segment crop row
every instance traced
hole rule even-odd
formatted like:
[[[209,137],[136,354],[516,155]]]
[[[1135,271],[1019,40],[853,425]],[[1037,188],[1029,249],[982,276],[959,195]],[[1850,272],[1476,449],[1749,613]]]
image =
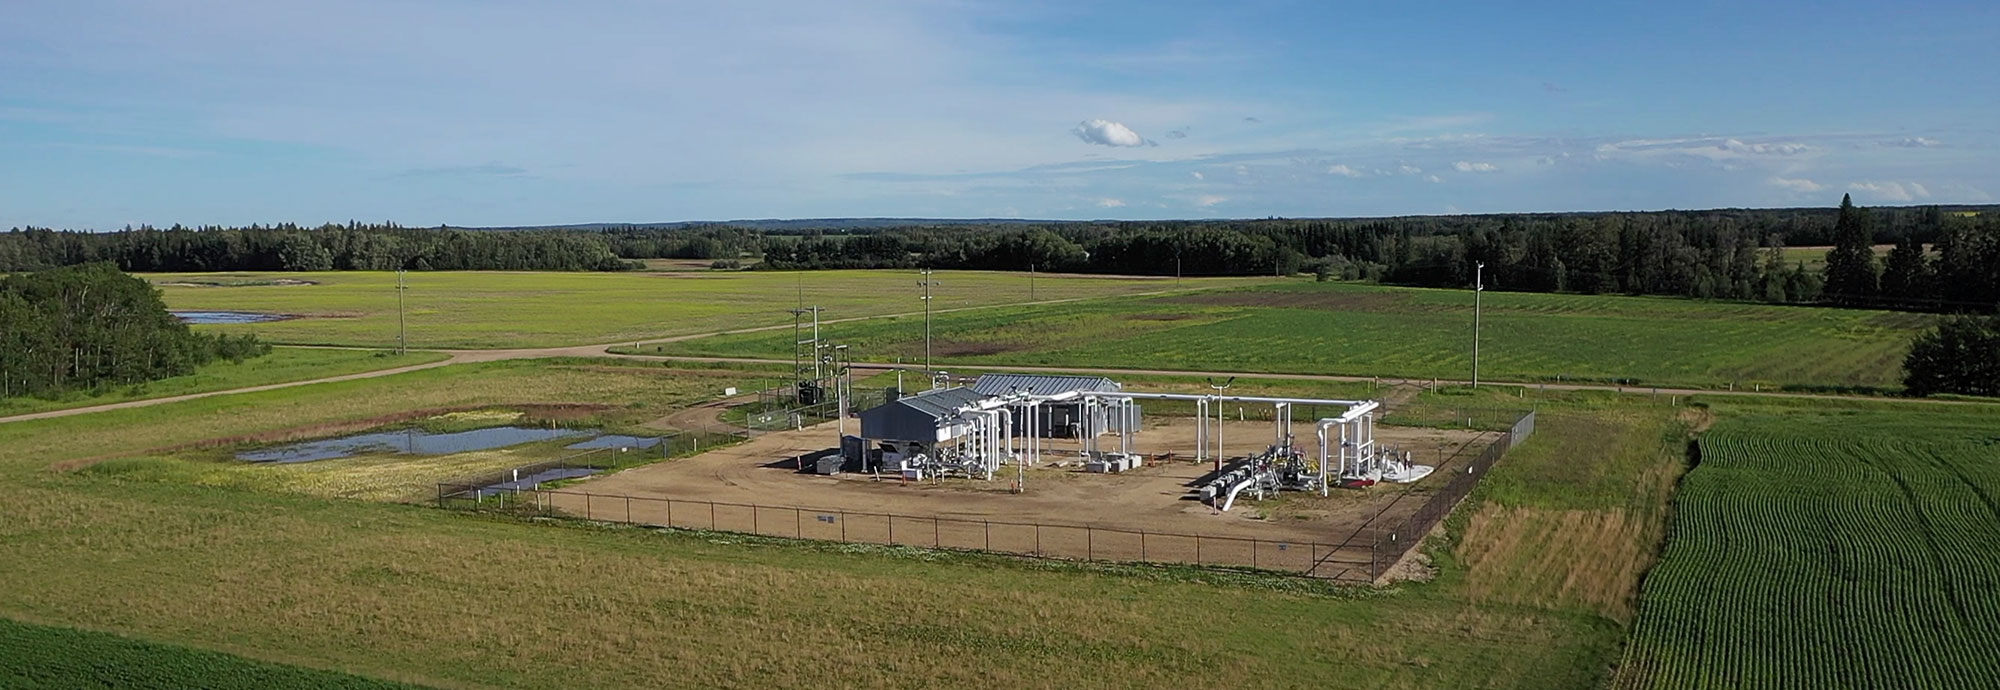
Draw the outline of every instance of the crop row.
[[[1622,688],[1810,688],[1871,687],[2000,688],[2000,516],[1990,498],[2000,484],[1993,447],[1965,439],[1849,433],[1833,425],[1725,423],[1701,440],[1701,463],[1684,479],[1666,552],[1643,586],[1639,615],[1618,681]]]

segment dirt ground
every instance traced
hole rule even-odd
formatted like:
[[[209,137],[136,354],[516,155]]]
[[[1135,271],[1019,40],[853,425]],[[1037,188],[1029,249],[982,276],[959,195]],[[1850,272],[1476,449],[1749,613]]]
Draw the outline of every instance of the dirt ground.
[[[1156,417],[1134,438],[1134,451],[1147,457],[1146,466],[1121,474],[1083,473],[1074,440],[1048,440],[1043,464],[1024,471],[1024,492],[1013,492],[1018,470],[1008,465],[994,481],[959,479],[919,483],[855,474],[828,476],[799,473],[798,459],[836,446],[837,431],[833,422],[795,431],[769,433],[733,447],[578,482],[551,499],[559,509],[605,519],[689,527],[709,527],[776,535],[1043,553],[1072,546],[1079,556],[1129,555],[1134,560],[1240,561],[1293,559],[1306,567],[1336,550],[1366,560],[1366,540],[1354,538],[1372,524],[1391,524],[1418,508],[1429,491],[1445,482],[1452,465],[1469,461],[1497,433],[1377,426],[1378,444],[1413,451],[1416,462],[1447,468],[1416,484],[1333,491],[1329,497],[1289,492],[1267,501],[1241,500],[1226,514],[1189,497],[1190,489],[1213,470],[1213,464],[1194,462],[1195,420]],[[1276,435],[1269,422],[1231,422],[1223,434],[1230,456],[1263,451]],[[1301,448],[1313,453],[1315,434],[1311,424],[1294,424],[1293,433]],[[1041,523],[1031,547],[1024,529],[997,523]],[[1116,436],[1101,436],[1100,450],[1115,450]],[[735,504],[717,507],[692,502]]]

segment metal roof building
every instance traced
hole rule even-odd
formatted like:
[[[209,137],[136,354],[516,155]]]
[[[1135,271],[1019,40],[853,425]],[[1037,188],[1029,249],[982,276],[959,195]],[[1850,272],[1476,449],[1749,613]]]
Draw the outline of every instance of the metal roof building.
[[[1106,377],[1065,375],[991,373],[980,376],[972,387],[974,391],[986,396],[999,396],[1017,392],[1035,395],[1054,395],[1074,391],[1121,391],[1121,385]]]
[[[1108,377],[1094,376],[993,373],[979,376],[972,389],[985,395],[996,396],[1018,393],[1047,396],[1077,391],[1100,392],[1114,392],[1122,390],[1122,386]],[[1037,416],[1034,426],[1038,435],[1050,437],[1077,437],[1083,428],[1085,409],[1080,402],[1063,402],[1040,405],[1035,408]],[[1098,430],[1111,431],[1127,423],[1137,424],[1138,406],[1134,405],[1130,421],[1107,417],[1101,409],[1092,420]],[[1025,410],[1016,409],[1012,412],[1015,429],[1029,429]]]
[[[926,391],[860,412],[861,437],[872,440],[905,441],[932,443],[945,440],[950,432],[948,420],[953,418],[957,410],[988,397],[969,387],[954,387]]]

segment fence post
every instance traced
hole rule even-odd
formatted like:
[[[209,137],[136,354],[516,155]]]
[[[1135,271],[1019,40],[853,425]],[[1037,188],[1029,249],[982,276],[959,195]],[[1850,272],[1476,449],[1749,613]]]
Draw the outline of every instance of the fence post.
[[[667,505],[667,527],[671,528],[674,526],[672,514],[673,503],[673,499],[666,499]]]
[[[886,517],[887,519],[887,531],[888,537],[887,541],[889,545],[894,545],[893,527],[894,515],[889,513]]]
[[[1094,560],[1094,529],[1087,525],[1085,526],[1087,542],[1087,560]]]
[[[1041,527],[1040,523],[1034,523],[1035,533],[1035,554],[1040,557],[1043,553],[1041,542]]]
[[[586,520],[591,520],[592,518],[591,494],[585,492],[586,504]]]
[[[1196,565],[1202,565],[1203,563],[1201,553],[1200,538],[1200,534],[1195,534],[1194,539],[1196,554]]]
[[[1253,568],[1260,567],[1258,559],[1260,549],[1258,540],[1253,538],[1252,540],[1253,552]]]
[[[841,540],[844,544],[847,540],[845,524],[846,522],[846,517],[844,511],[839,511],[839,516],[841,535]]]
[[[715,504],[712,500],[708,502],[711,521],[711,531],[716,530]]]
[[[1142,553],[1141,561],[1148,561],[1147,552],[1146,533],[1142,530],[1140,530]]]
[[[985,538],[984,539],[984,550],[991,551],[990,534],[990,526],[991,528],[990,520],[984,521]]]
[[[941,547],[941,537],[938,517],[934,516],[933,518],[934,536],[934,548],[938,548]]]
[[[625,505],[625,524],[632,524],[631,511],[631,497],[628,495],[624,497]]]
[[[757,504],[751,504],[751,506],[753,517],[753,529],[752,534],[760,534],[759,515]]]
[[[793,508],[795,515],[795,538],[802,538],[802,511],[797,508]]]

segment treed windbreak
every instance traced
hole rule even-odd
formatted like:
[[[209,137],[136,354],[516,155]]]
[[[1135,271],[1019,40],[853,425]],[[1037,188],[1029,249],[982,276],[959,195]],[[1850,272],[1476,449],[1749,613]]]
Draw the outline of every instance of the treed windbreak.
[[[133,384],[193,372],[196,366],[220,358],[238,361],[268,353],[269,347],[252,336],[198,335],[169,313],[154,287],[103,262],[0,277],[0,398],[27,395],[46,395],[103,386]]]

